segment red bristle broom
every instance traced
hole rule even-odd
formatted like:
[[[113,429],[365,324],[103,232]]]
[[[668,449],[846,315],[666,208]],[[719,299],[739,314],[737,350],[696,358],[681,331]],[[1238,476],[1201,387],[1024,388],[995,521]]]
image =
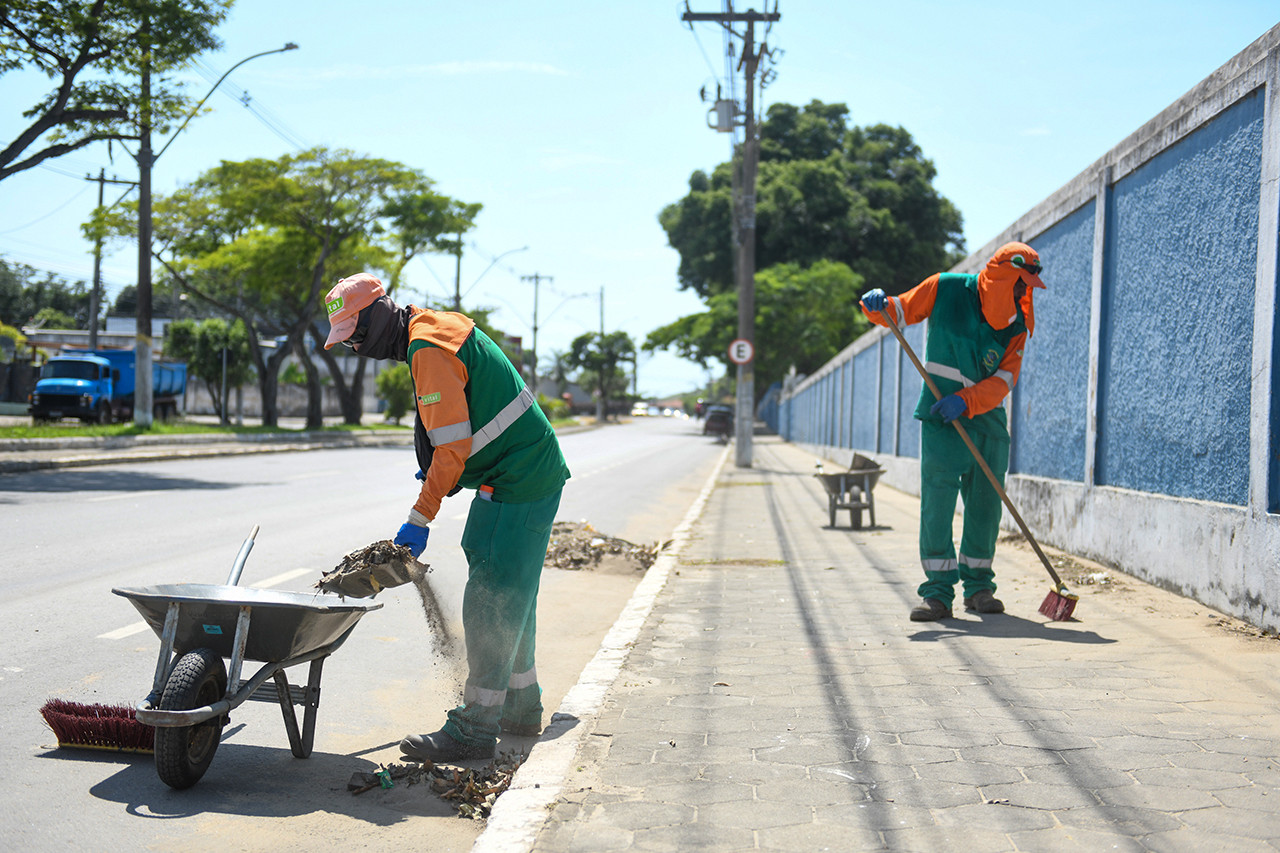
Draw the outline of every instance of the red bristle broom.
[[[968,435],[958,418],[952,422],[967,447],[1019,526],[1025,538],[1029,542],[1055,584],[1040,606],[1038,611],[1052,621],[1066,621],[1070,619],[1079,598],[1068,591],[992,471]],[[935,397],[941,401],[942,395],[897,326],[888,310],[881,313],[887,324]]]
[[[134,753],[150,753],[154,751],[154,728],[136,720],[134,708],[126,705],[78,704],[51,698],[42,707],[40,712],[46,723],[56,736],[59,747],[93,749]]]

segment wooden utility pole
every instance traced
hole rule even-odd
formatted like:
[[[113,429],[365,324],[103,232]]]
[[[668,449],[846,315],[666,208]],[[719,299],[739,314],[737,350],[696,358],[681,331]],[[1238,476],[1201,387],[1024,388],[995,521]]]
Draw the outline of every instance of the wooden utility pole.
[[[742,176],[739,198],[735,199],[737,238],[738,339],[747,341],[753,353],[755,348],[755,237],[756,177],[758,161],[758,147],[754,95],[757,71],[761,58],[768,53],[764,43],[757,48],[755,42],[755,23],[773,23],[781,18],[779,12],[763,13],[750,10],[743,12],[703,13],[686,12],[681,18],[686,22],[718,22],[736,36],[731,24],[746,23],[740,66],[745,78],[744,137],[742,148]],[[752,467],[752,444],[754,417],[754,369],[752,360],[737,365],[735,432],[735,464],[742,469]]]

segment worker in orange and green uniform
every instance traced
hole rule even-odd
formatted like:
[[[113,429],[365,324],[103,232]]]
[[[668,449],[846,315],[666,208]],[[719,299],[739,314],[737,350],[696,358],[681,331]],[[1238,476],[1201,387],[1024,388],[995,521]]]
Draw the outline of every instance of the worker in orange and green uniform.
[[[469,669],[461,705],[449,711],[442,729],[433,733],[408,735],[399,746],[410,759],[440,761],[493,757],[499,731],[528,736],[540,734],[543,709],[535,665],[536,602],[542,568],[563,485],[570,475],[553,429],[509,359],[471,319],[459,313],[396,306],[375,276],[362,273],[340,280],[325,299],[331,326],[325,349],[343,342],[361,356],[409,363],[416,399],[415,443],[422,486],[408,518],[393,539],[418,557],[426,546],[430,522],[437,516],[443,498],[462,488],[475,489],[461,543],[470,567],[463,600],[463,622]]]
[[[950,422],[962,417],[970,437],[1002,485],[1008,465],[1010,440],[1003,400],[1011,392],[1020,374],[1024,346],[1034,327],[1033,288],[1043,288],[1038,252],[1021,241],[1001,246],[978,275],[935,274],[900,296],[890,297],[881,289],[870,290],[860,302],[871,322],[886,326],[881,312],[889,313],[899,327],[928,319],[924,364],[943,396],[938,401],[924,384],[914,415],[921,423],[921,513],[919,545],[925,580],[917,589],[922,601],[909,612],[912,621],[932,621],[951,617],[955,583],[962,581],[965,608],[980,613],[1003,613],[1004,605],[994,594],[996,587],[992,566],[1003,502]],[[958,495],[964,500],[963,528],[958,555],[953,542],[952,525]]]

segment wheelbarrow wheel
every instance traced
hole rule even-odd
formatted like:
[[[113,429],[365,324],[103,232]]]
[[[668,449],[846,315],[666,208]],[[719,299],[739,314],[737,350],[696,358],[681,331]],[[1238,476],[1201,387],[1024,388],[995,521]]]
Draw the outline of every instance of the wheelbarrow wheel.
[[[218,747],[224,722],[224,717],[217,717],[192,726],[156,728],[154,749],[156,768],[161,780],[174,789],[188,789],[200,780],[208,768]],[[184,654],[178,661],[167,680],[159,706],[161,710],[185,711],[216,703],[226,694],[227,676],[222,657],[213,650],[202,648]]]

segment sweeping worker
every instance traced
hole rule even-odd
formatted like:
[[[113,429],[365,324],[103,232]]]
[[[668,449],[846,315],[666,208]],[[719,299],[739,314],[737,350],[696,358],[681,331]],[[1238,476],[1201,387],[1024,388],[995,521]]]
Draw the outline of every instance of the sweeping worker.
[[[1003,503],[952,424],[958,417],[1002,486],[1008,466],[1010,439],[1003,401],[1018,381],[1025,344],[1034,327],[1032,291],[1043,286],[1038,252],[1021,241],[1002,245],[977,275],[936,273],[899,297],[888,297],[882,289],[869,290],[860,301],[865,314],[874,324],[887,325],[882,314],[889,313],[899,327],[929,319],[924,366],[942,394],[940,401],[925,384],[913,415],[921,421],[921,513],[919,548],[925,579],[917,591],[922,600],[909,612],[912,621],[933,621],[951,617],[957,580],[963,583],[964,608],[980,613],[1003,613],[1004,605],[994,594],[997,587],[992,566]],[[957,555],[951,529],[958,494],[964,501],[962,537]]]
[[[325,298],[331,329],[324,348],[343,343],[364,357],[409,363],[416,401],[415,444],[422,487],[394,541],[420,557],[443,498],[462,488],[475,489],[461,542],[469,568],[463,603],[463,623],[469,669],[461,705],[449,711],[442,729],[429,734],[410,734],[400,744],[403,755],[416,760],[444,761],[493,757],[499,731],[528,736],[540,734],[543,707],[535,666],[535,615],[540,576],[563,485],[570,475],[553,430],[519,373],[495,343],[465,314],[397,306],[375,276],[363,272],[340,280]]]

